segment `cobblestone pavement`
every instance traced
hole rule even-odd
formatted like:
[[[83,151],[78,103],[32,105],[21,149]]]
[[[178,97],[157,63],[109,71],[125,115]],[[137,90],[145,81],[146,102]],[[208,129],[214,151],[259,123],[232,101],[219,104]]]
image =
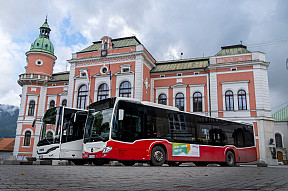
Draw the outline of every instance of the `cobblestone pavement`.
[[[227,167],[193,167],[189,166],[171,167],[165,166],[161,167],[139,166],[128,167],[122,166],[62,166],[40,165],[0,165],[0,190],[47,190],[51,191],[58,190],[214,190],[278,190],[288,190],[288,166],[276,167],[259,167],[253,166]]]

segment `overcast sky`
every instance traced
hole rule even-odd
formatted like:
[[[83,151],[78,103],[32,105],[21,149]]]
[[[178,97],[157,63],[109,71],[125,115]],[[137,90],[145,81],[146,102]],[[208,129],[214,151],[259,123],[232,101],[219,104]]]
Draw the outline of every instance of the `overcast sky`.
[[[271,101],[271,107],[273,111],[280,109],[288,104],[288,71],[286,67],[286,60],[288,56],[288,0],[239,0],[153,0],[149,1],[131,0],[107,0],[76,1],[68,0],[40,1],[24,0],[14,1],[0,0],[0,86],[0,104],[9,104],[19,106],[20,102],[21,87],[17,83],[18,75],[25,72],[26,58],[25,53],[29,50],[31,43],[39,36],[39,28],[44,22],[46,14],[48,14],[48,23],[51,29],[50,38],[54,46],[57,59],[53,72],[59,72],[67,70],[67,60],[71,58],[72,53],[79,51],[97,41],[103,36],[107,35],[113,38],[117,38],[135,35],[154,57],[157,61],[171,59],[176,59],[180,57],[180,52],[184,53],[183,58],[189,58],[215,55],[224,46],[238,44],[242,41],[250,51],[261,51],[266,53],[266,60],[271,63],[268,70]]]

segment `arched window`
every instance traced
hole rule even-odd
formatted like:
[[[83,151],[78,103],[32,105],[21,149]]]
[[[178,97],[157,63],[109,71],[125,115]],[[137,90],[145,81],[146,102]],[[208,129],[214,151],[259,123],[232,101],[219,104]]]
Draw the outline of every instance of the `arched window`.
[[[158,103],[160,104],[167,105],[167,96],[164,94],[160,94],[158,98]]]
[[[247,110],[247,105],[246,96],[246,92],[243,90],[239,90],[238,93],[238,106],[239,110]]]
[[[26,131],[25,133],[24,142],[23,146],[30,146],[31,134],[31,132],[30,131]]]
[[[63,100],[62,101],[62,106],[67,106],[67,100],[65,99]]]
[[[97,101],[99,101],[105,99],[109,97],[109,88],[107,84],[105,83],[104,83],[100,85],[98,89]]]
[[[121,84],[119,90],[119,97],[131,97],[131,83],[127,81],[126,81],[122,83]]]
[[[234,110],[234,103],[233,92],[229,90],[230,91],[226,91],[225,96],[226,110],[229,111]]]
[[[81,109],[85,109],[86,104],[88,95],[88,89],[87,85],[83,85],[79,88],[78,93],[77,104],[77,108]]]
[[[49,108],[55,107],[55,101],[53,100],[51,100],[49,106]]]
[[[179,107],[179,110],[184,111],[184,94],[182,93],[177,93],[179,94],[176,94],[175,101],[175,105],[178,109]]]
[[[29,103],[28,116],[34,116],[35,106],[35,101],[33,100],[32,99]]]
[[[193,111],[196,112],[202,112],[202,94],[199,92],[197,92],[193,94]]]
[[[275,135],[276,143],[276,147],[278,147],[282,148],[283,146],[282,142],[282,138],[281,134],[277,133]]]

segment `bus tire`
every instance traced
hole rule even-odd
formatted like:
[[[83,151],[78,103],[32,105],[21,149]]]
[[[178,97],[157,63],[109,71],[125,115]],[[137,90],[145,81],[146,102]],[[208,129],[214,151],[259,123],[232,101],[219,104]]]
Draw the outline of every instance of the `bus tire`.
[[[226,152],[226,159],[225,166],[231,167],[235,166],[235,156],[233,152],[229,150],[229,151]]]
[[[132,166],[136,163],[134,161],[119,161],[125,166]]]
[[[180,162],[178,162],[170,161],[168,163],[169,166],[178,166],[182,163]]]
[[[153,147],[151,154],[151,158],[150,165],[155,166],[161,166],[165,163],[166,159],[166,154],[164,149],[160,146],[157,146]]]

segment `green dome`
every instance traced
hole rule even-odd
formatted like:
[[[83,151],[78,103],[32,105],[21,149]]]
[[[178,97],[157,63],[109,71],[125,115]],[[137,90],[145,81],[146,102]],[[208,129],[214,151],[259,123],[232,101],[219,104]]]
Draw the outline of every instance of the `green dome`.
[[[31,44],[30,51],[37,51],[49,53],[53,55],[54,55],[54,47],[51,41],[47,38],[43,37],[40,37],[38,38]]]
[[[47,22],[47,18],[46,18],[44,23],[40,28],[40,33],[38,38],[31,44],[30,51],[34,51],[45,52],[54,55],[54,47],[52,43],[49,39],[49,35],[51,30]]]

